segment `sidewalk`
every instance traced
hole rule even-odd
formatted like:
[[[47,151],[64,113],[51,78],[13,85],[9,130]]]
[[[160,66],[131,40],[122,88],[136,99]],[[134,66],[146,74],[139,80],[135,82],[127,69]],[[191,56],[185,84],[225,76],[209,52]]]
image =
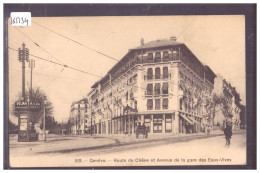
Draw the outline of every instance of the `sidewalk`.
[[[48,135],[47,138],[47,142],[42,141],[30,142],[18,142],[17,139],[17,135],[15,136],[11,136],[9,140],[10,155],[17,156],[27,154],[25,155],[29,155],[37,153],[45,153],[62,150],[67,151],[80,148],[92,147],[115,144],[116,143],[114,139],[105,138],[96,136],[97,137],[77,136],[70,136]]]
[[[119,146],[123,145],[154,142],[162,142],[166,141],[173,142],[179,142],[187,140],[185,139],[194,140],[204,138],[208,138],[218,136],[224,136],[223,131],[219,130],[215,130],[208,134],[203,133],[185,134],[175,134],[177,135],[169,134],[158,134],[148,135],[148,138],[142,138],[142,135],[139,136],[139,139],[136,139],[135,135],[131,136],[125,135],[92,135],[94,136],[86,135],[79,135],[75,136],[67,135],[62,136],[60,135],[47,135],[47,142],[42,141],[32,142],[17,142],[17,136],[10,136],[10,154],[14,156],[29,154],[27,155],[38,153],[63,153],[77,151],[81,151],[97,149],[108,147]],[[233,132],[233,134],[244,133],[247,131],[243,130],[238,130]]]
[[[140,135],[138,139],[137,139],[135,135],[130,135],[132,136],[122,134],[114,135],[108,136],[110,135],[93,135],[96,136],[111,138],[117,141],[117,143],[124,144],[142,143],[146,142],[159,141],[173,139],[177,139],[189,137],[205,137],[205,138],[224,135],[224,132],[220,130],[213,130],[215,131],[211,131],[209,135],[204,132],[189,134],[185,134],[181,133],[177,134],[151,134],[153,135],[149,134],[147,139],[142,137],[144,136]],[[234,133],[232,134],[237,134],[241,133],[246,132],[246,130],[240,129],[232,132]]]

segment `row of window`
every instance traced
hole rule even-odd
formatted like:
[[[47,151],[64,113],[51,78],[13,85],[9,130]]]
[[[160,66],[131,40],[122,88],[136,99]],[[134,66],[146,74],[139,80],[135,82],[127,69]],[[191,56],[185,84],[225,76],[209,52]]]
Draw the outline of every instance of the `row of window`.
[[[163,84],[162,82],[162,86],[161,88],[161,83],[156,83],[155,82],[154,87],[153,89],[153,84],[151,83],[147,84],[147,90],[146,95],[154,95],[152,94],[156,95],[160,95],[161,93],[164,94],[168,94],[168,82],[164,82]]]
[[[204,76],[205,68],[200,62],[194,55],[187,54],[186,50],[185,52],[184,50],[181,55],[181,61],[194,72],[202,79],[204,79]]]
[[[184,100],[180,99],[180,110],[190,113],[197,115],[201,115],[202,114],[206,111],[205,108],[204,108],[200,106],[195,105],[190,103],[185,102]]]
[[[151,129],[151,120],[150,115],[146,115],[144,119],[145,121],[145,126],[147,127],[148,131],[148,132],[152,132],[150,131],[153,130],[153,133],[160,133],[162,132],[163,116],[161,115],[154,115],[153,122],[153,129]],[[167,133],[171,133],[172,131],[172,115],[165,115],[165,132]],[[175,117],[174,115],[173,119],[174,121]]]
[[[180,72],[179,74],[180,80],[181,80],[188,83],[190,86],[195,87],[198,91],[199,89],[199,93],[201,91],[201,87],[198,85],[200,84],[198,84],[187,76]]]
[[[162,109],[168,109],[168,98],[164,98],[162,99],[147,99],[147,110],[153,110],[154,106],[153,107],[153,102],[155,102],[155,110],[160,110],[162,106]]]
[[[114,117],[118,116],[123,115],[124,112],[123,111],[125,107],[121,106],[119,107],[114,109],[113,113],[113,117]],[[137,110],[137,101],[133,102],[135,103],[131,102],[129,106],[132,108]]]
[[[137,74],[135,74],[135,75],[131,77],[127,80],[126,79],[126,83],[122,82],[122,84],[120,85],[116,85],[118,86],[113,88],[115,89],[113,90],[118,91],[126,87],[127,86],[134,84],[137,82]],[[109,86],[110,82],[111,81],[108,81],[101,86],[101,90],[102,92],[105,88]]]
[[[156,51],[155,56],[156,57],[153,57],[153,53],[148,53],[148,59],[152,59],[155,58],[155,60],[157,59],[161,59],[161,53],[162,52],[157,52]],[[164,58],[169,58],[169,52],[168,51],[164,51],[163,54],[162,58],[163,57]],[[173,54],[177,54],[176,50],[175,52],[174,50]]]
[[[168,68],[169,67],[163,67],[163,73],[161,77],[161,69],[162,68],[158,67],[156,68],[155,69],[155,75],[153,75],[153,70],[152,68],[148,68],[147,73],[147,79],[150,80],[148,79],[153,79],[153,77],[156,79],[164,78],[168,78],[169,77]]]

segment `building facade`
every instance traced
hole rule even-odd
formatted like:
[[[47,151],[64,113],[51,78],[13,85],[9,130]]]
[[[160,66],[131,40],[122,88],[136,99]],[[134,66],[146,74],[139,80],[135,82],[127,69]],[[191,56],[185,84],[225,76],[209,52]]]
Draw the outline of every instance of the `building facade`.
[[[72,103],[71,108],[69,120],[70,128],[70,133],[76,135],[85,134],[87,133],[86,128],[87,130],[87,113],[86,115],[87,109],[87,99],[83,99]]]
[[[241,107],[240,101],[241,101],[239,93],[236,91],[235,87],[231,87],[233,86],[225,80],[222,76],[218,75],[215,79],[214,94],[215,94],[219,97],[224,99],[221,104],[217,105],[216,107],[216,111],[214,121],[214,125],[217,125],[224,126],[223,123],[227,120],[231,121],[233,130],[239,129],[240,127],[241,120],[240,119]]]
[[[211,103],[216,75],[208,66],[202,64],[194,54],[189,49],[185,44],[176,41],[176,36],[169,39],[152,41],[145,44],[143,38],[139,47],[132,49],[100,80],[95,83],[88,94],[88,98],[89,104],[87,109],[88,119],[88,127],[91,128],[94,134],[134,134],[137,126],[139,122],[147,127],[150,134],[159,134],[194,133],[204,131],[205,127],[214,125],[214,111]]]

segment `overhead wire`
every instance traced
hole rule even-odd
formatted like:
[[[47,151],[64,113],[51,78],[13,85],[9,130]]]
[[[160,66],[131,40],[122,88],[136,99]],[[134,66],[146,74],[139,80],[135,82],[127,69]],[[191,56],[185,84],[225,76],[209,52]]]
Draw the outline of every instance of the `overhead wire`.
[[[101,76],[87,72],[73,67],[69,66],[65,64],[60,63],[50,60],[34,55],[29,53],[29,55],[38,59],[51,63],[61,66],[65,67],[66,68],[74,70],[80,72],[90,75],[95,76],[101,78],[103,77]],[[11,47],[7,47],[11,50],[16,51],[18,52],[19,51]]]
[[[79,45],[89,49],[104,56],[114,60],[116,61],[120,61],[119,60],[114,58],[99,51],[94,49],[79,42],[60,33],[53,30],[34,21],[32,21],[32,22],[45,29],[62,37],[75,43]],[[196,17],[196,15],[190,22],[183,30],[178,36],[178,37],[182,34],[183,34],[186,29],[190,26]]]
[[[50,57],[55,59],[61,63],[64,63],[55,57],[41,46],[35,41],[32,39],[27,35],[16,27],[13,27],[17,30],[28,39],[31,41],[38,47],[42,50],[49,55],[50,55]]]
[[[46,27],[47,26],[44,26],[34,21],[32,21],[32,22],[45,29],[62,37],[75,43],[79,45],[95,52],[102,55],[115,61],[119,61],[119,60],[113,57],[99,51],[88,46],[87,46],[84,44],[77,41],[62,34]]]
[[[177,37],[177,38],[184,33],[185,30],[190,26],[197,16],[196,16],[189,22],[190,23],[186,25],[186,27],[181,31],[183,32],[180,32],[178,36]]]
[[[57,35],[58,35],[75,43],[79,45],[89,49],[95,52],[107,57],[116,61],[120,61],[119,60],[105,54],[101,52],[87,46],[81,43],[66,36],[57,32],[42,25],[34,21],[32,21],[32,22],[49,31],[56,34]],[[82,70],[81,70],[71,67],[62,64],[58,64],[52,61],[50,62],[54,63],[58,65],[61,65],[68,68],[85,73],[89,74],[102,78],[101,76],[96,75],[86,72]],[[34,42],[34,44],[42,49],[47,53],[50,55],[50,53],[45,50],[41,47],[35,42],[25,34],[23,32],[16,28],[19,31],[29,39],[33,42]],[[178,36],[178,37],[183,34],[186,29],[191,25],[194,20],[195,20],[196,16],[189,22],[189,23],[182,31]],[[146,89],[146,88],[136,87],[139,88],[147,90]],[[176,84],[175,84],[171,82],[169,82],[175,85],[178,85]],[[129,84],[124,83],[123,84],[127,85]],[[32,56],[36,57],[37,56],[31,55]],[[38,57],[36,58],[41,58],[39,57]],[[53,57],[52,54],[51,56]],[[55,56],[54,58],[56,59]],[[58,58],[57,60],[59,61]],[[44,60],[46,60],[45,58]]]
[[[56,78],[65,79],[73,80],[77,80],[84,81],[82,80],[87,81],[89,80],[79,79],[73,78],[69,78],[58,76],[46,74],[36,72],[32,73],[35,74],[39,75],[52,77]],[[18,70],[10,69],[12,71],[21,72],[23,71]]]

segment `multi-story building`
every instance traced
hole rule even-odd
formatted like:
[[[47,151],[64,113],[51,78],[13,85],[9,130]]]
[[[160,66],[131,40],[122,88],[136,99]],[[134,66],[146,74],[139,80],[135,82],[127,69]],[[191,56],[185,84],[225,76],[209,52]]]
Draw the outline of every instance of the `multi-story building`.
[[[240,101],[241,101],[239,93],[238,94],[235,88],[236,87],[232,87],[232,96],[233,94],[232,103],[232,122],[233,126],[232,126],[234,130],[240,129],[240,125],[241,121],[240,116],[241,110],[241,106]]]
[[[240,126],[242,129],[246,128],[247,121],[246,118],[246,107],[244,105],[240,105],[242,106],[239,108],[241,108],[240,115],[240,122],[241,120]]]
[[[198,59],[184,43],[177,42],[174,36],[169,39],[157,40],[149,42],[145,44],[143,39],[141,39],[141,45],[133,49],[130,49],[126,55],[100,80],[95,83],[88,95],[89,104],[88,119],[95,134],[133,134],[139,122],[144,123],[150,133],[167,133],[171,134],[184,133],[193,133],[200,132],[207,125],[212,125],[214,112],[210,103],[214,86],[214,80],[216,76],[212,70],[207,66],[202,64]]]
[[[82,134],[86,134],[87,122],[87,104],[88,102],[86,98],[83,99],[72,103],[71,108],[70,116],[69,121],[71,126],[70,131],[71,129],[71,134],[78,134],[76,135]]]
[[[240,100],[241,102],[240,96],[237,92],[236,89],[221,76],[217,75],[215,79],[214,94],[223,99],[221,103],[216,106],[216,111],[214,121],[214,125],[218,125],[222,126],[224,122],[228,119],[232,122],[232,126],[234,130],[240,128],[240,117],[241,107]]]

